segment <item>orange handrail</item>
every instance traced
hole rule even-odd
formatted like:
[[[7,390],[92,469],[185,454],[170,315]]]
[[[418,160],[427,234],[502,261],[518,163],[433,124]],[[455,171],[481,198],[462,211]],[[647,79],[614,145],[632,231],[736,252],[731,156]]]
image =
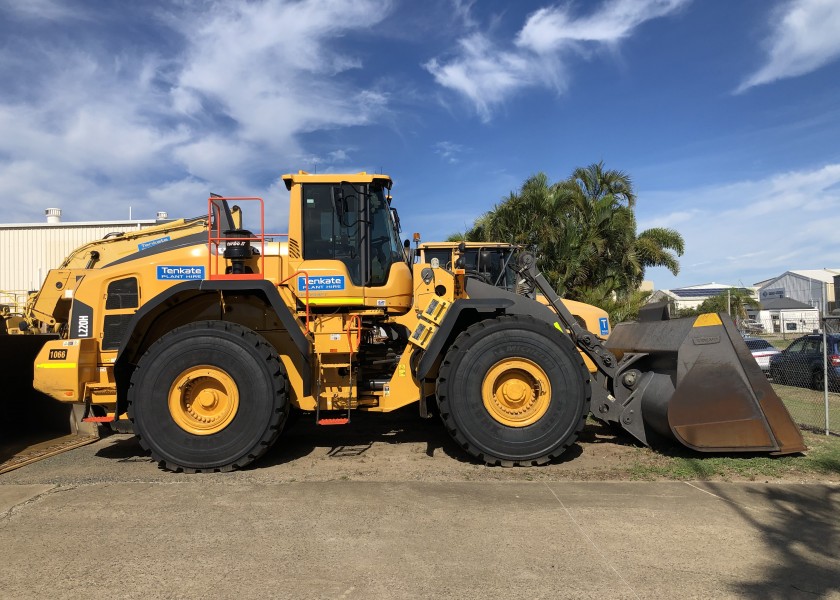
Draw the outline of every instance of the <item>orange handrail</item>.
[[[348,324],[347,333],[351,359],[354,353],[354,347],[361,343],[362,329],[362,323],[360,315],[351,315]],[[356,344],[354,346],[352,337],[351,336],[354,324],[356,327]]]
[[[212,197],[208,199],[208,279],[264,279],[265,267],[265,240],[267,236],[264,232],[264,200],[259,197]],[[218,203],[222,201],[255,201],[259,203],[260,211],[260,228],[258,233],[248,237],[225,236],[221,230],[221,211]],[[260,242],[259,273],[235,274],[219,273],[219,247],[222,242],[239,241],[251,242],[256,240]],[[214,222],[215,226],[209,224]]]
[[[296,276],[301,275],[305,275],[305,326],[308,333],[309,331],[310,316],[309,303],[309,274],[305,271],[296,271],[278,283],[278,287],[284,284],[288,281]]]

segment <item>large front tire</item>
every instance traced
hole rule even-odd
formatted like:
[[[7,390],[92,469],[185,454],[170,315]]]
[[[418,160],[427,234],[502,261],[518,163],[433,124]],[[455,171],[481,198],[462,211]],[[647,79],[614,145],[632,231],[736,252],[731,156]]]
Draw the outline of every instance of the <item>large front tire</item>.
[[[238,324],[219,321],[205,321],[185,325],[166,334],[153,344],[140,360],[132,376],[128,396],[128,413],[141,444],[160,465],[170,470],[191,472],[226,471],[242,467],[262,456],[278,437],[289,412],[287,375],[283,364],[273,347],[260,335]]]
[[[563,453],[578,437],[589,411],[590,389],[587,372],[579,354],[569,339],[546,323],[527,316],[506,316],[477,323],[459,335],[442,360],[437,383],[437,393],[441,416],[450,434],[468,453],[490,464],[507,466],[544,464]]]

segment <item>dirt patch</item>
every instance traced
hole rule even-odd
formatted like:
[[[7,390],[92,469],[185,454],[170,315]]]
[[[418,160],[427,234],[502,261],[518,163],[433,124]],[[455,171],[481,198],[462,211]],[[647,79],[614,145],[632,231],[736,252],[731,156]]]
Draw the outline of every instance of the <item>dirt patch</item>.
[[[630,435],[590,419],[580,437],[556,462],[538,467],[493,468],[471,458],[447,433],[439,418],[421,419],[413,406],[390,414],[354,413],[348,426],[316,426],[313,415],[304,415],[289,425],[275,445],[260,459],[242,471],[222,474],[188,475],[162,471],[141,448],[135,435],[113,434],[97,442],[2,475],[2,483],[68,483],[118,481],[176,482],[191,481],[199,477],[221,484],[311,481],[512,481],[702,480],[721,481],[840,482],[840,438],[804,433],[810,449],[806,455],[771,457],[763,455],[712,455],[693,452],[680,446],[665,445],[652,449],[639,445]]]
[[[245,472],[259,473],[262,469],[281,467],[283,479],[303,481],[345,479],[360,480],[424,480],[445,481],[468,480],[530,481],[547,480],[619,480],[696,479],[723,480],[825,481],[837,481],[840,477],[840,464],[837,471],[815,472],[806,463],[808,457],[725,456],[700,454],[675,445],[661,445],[654,450],[640,445],[628,434],[590,419],[580,437],[558,460],[545,466],[507,468],[489,467],[467,455],[446,432],[438,418],[422,419],[411,409],[389,414],[355,414],[349,425],[336,427],[316,426],[313,417],[305,415],[291,425],[273,449]]]

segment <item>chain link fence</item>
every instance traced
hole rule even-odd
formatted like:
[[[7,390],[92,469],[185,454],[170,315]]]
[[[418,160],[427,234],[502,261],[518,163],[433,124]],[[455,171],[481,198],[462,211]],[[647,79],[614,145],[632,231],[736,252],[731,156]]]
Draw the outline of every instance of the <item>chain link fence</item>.
[[[826,317],[821,319],[813,333],[787,340],[790,344],[778,353],[770,357],[769,376],[776,392],[785,404],[793,418],[800,427],[826,433],[840,434],[840,317]]]
[[[821,318],[817,316],[814,317],[802,314],[798,316],[793,316],[782,314],[772,319],[772,332],[781,336],[783,340],[793,340],[805,334],[821,330]]]

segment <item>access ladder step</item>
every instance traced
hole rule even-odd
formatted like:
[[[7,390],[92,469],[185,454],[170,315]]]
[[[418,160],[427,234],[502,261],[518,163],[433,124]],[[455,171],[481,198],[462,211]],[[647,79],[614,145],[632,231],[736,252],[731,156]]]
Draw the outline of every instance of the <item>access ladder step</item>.
[[[342,418],[323,418],[318,420],[317,423],[319,425],[347,425],[350,421],[349,417],[344,417]]]
[[[115,416],[90,416],[82,419],[83,422],[104,423],[108,423],[116,421]]]

